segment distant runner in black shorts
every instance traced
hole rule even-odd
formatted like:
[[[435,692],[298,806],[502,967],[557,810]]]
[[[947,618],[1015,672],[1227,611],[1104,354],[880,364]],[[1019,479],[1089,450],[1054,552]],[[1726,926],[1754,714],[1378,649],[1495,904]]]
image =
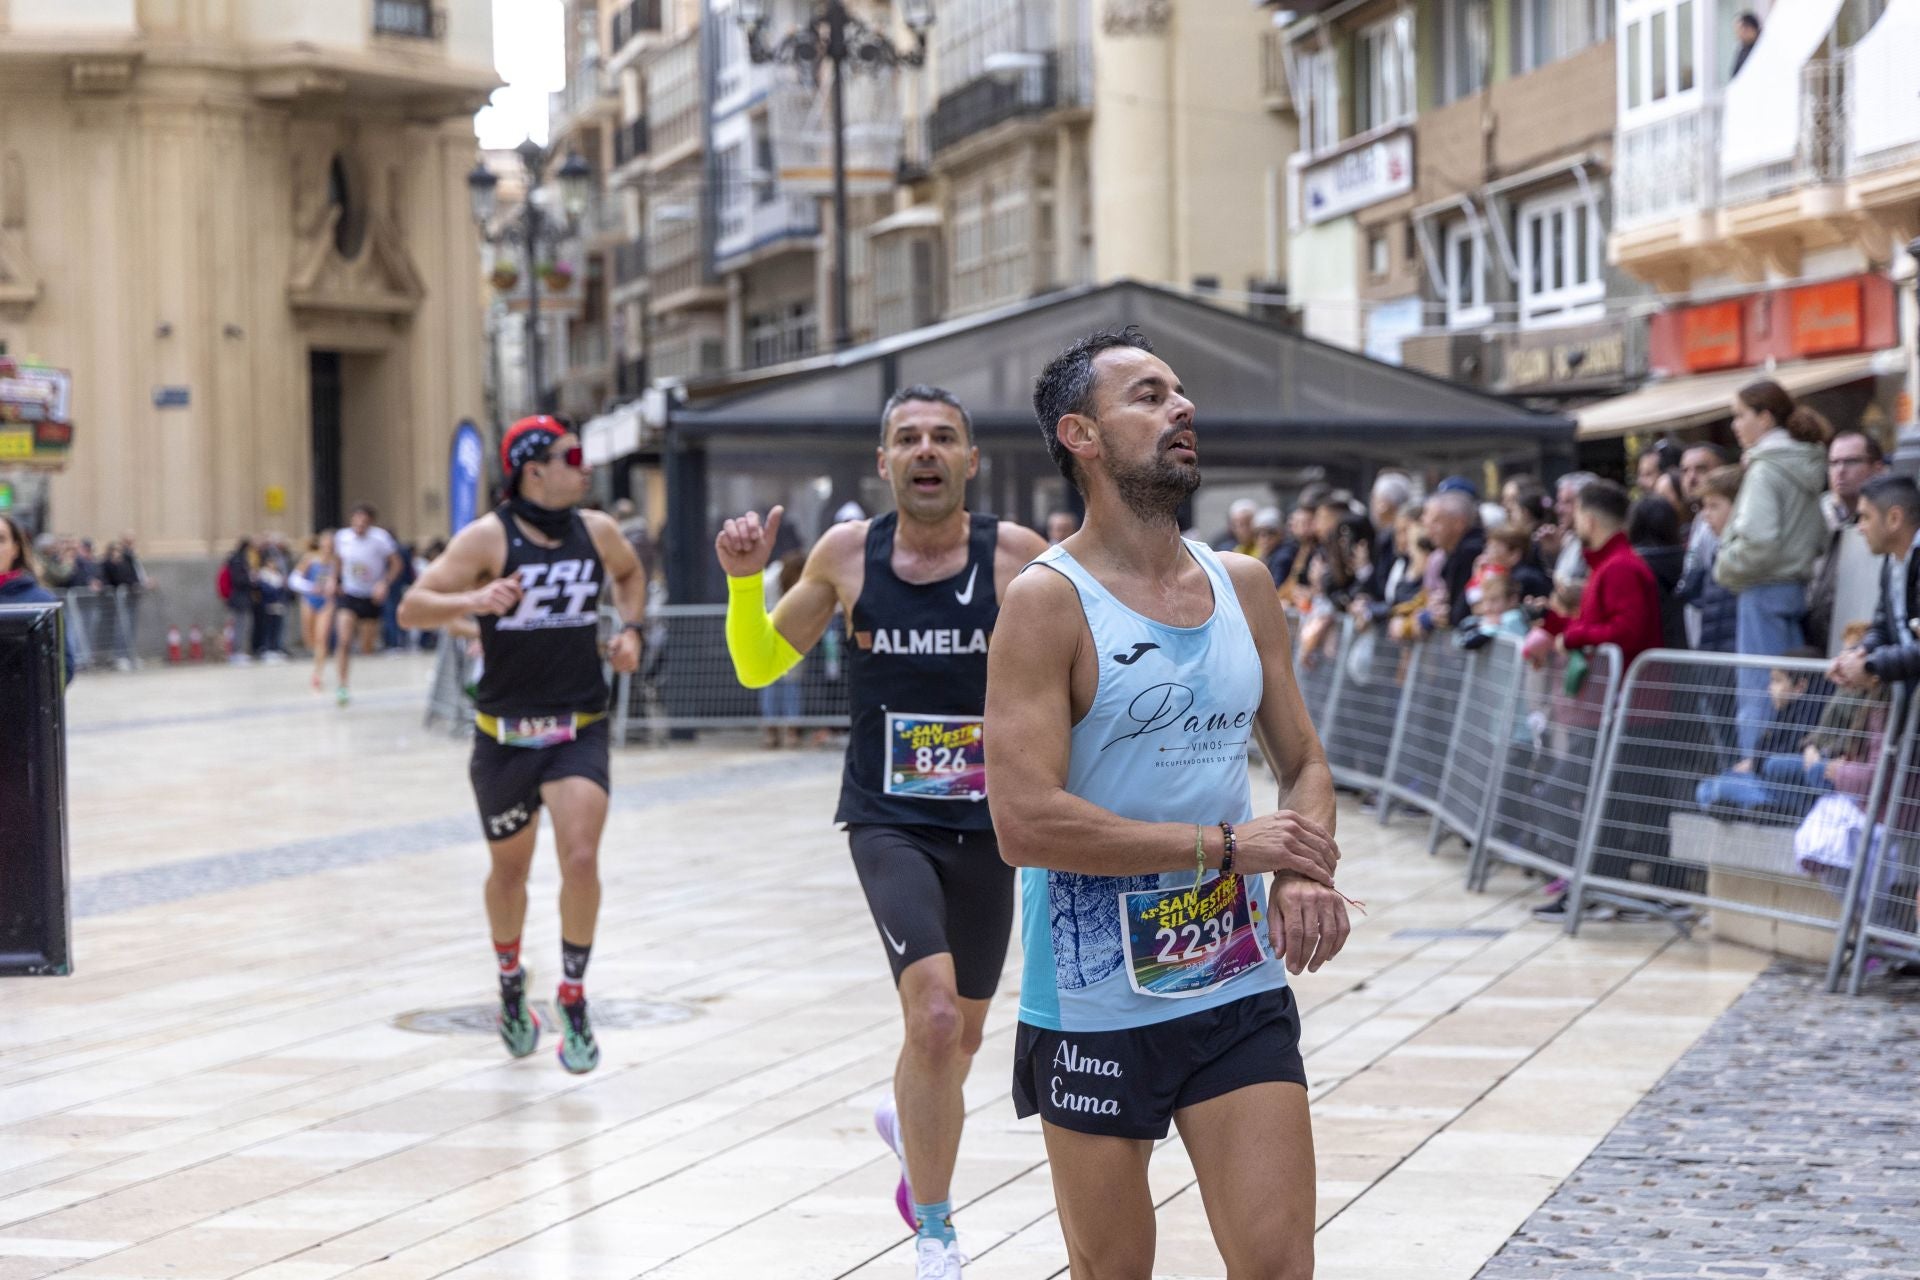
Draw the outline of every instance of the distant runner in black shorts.
[[[1003,964],[1011,925],[1013,880],[995,845],[987,802],[981,729],[988,645],[1005,585],[1046,546],[1039,534],[964,508],[966,483],[979,469],[969,416],[951,392],[918,385],[894,393],[883,410],[877,465],[894,492],[895,513],[833,525],[813,547],[801,579],[767,616],[761,583],[784,509],[727,520],[715,546],[730,583],[727,641],[742,683],[762,688],[793,667],[824,633],[838,607],[847,611],[851,731],[836,821],[846,824],[854,861],[901,998],[907,1033],[895,1076],[894,1102],[876,1113],[876,1127],[903,1161],[896,1206],[917,1234],[917,1274],[942,1280],[961,1275],[951,1222],[950,1185],[964,1118],[962,1089]]]
[[[560,1062],[572,1073],[591,1071],[601,1057],[588,1017],[583,985],[599,909],[598,847],[607,812],[609,785],[608,695],[597,638],[600,595],[608,585],[624,625],[609,653],[615,671],[633,672],[639,661],[647,584],[638,559],[610,516],[577,509],[590,484],[579,438],[564,422],[544,415],[516,422],[502,442],[509,501],[461,530],[400,603],[400,625],[426,630],[478,614],[483,661],[470,774],[493,864],[485,894],[501,989],[500,1035],[515,1058],[536,1049],[542,1025],[526,1000],[520,944],[541,807],[550,808],[562,877],[560,901],[562,952]]]

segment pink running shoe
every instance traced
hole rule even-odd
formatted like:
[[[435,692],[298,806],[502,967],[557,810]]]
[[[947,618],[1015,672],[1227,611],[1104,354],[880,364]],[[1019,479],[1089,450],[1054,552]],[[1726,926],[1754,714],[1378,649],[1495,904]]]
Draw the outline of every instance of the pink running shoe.
[[[895,1206],[909,1230],[918,1231],[919,1224],[913,1212],[913,1201],[908,1179],[903,1143],[901,1139],[898,1117],[893,1100],[890,1095],[874,1112],[875,1130],[899,1160],[900,1176],[895,1195]]]

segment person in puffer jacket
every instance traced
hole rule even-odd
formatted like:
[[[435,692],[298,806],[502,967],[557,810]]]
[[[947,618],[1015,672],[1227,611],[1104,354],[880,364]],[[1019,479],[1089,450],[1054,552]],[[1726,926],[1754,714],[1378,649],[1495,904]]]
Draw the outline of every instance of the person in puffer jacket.
[[[1733,399],[1733,427],[1745,451],[1743,484],[1714,567],[1714,580],[1737,595],[1737,648],[1744,655],[1778,656],[1804,645],[1808,585],[1828,535],[1819,503],[1826,475],[1824,444],[1831,431],[1824,417],[1796,404],[1779,384],[1763,379],[1744,386]],[[1758,665],[1740,670],[1736,732],[1743,757],[1753,753],[1767,716],[1768,669]]]

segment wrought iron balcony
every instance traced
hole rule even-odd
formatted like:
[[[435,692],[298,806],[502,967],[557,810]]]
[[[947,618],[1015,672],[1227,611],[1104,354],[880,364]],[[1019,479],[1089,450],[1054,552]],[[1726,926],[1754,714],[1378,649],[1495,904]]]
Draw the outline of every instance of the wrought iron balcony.
[[[623,123],[616,129],[614,136],[615,167],[623,166],[633,160],[647,155],[649,148],[648,123],[645,115],[631,121]]]
[[[927,130],[931,151],[935,155],[966,138],[1012,119],[1045,114],[1059,108],[1082,105],[1091,99],[1091,51],[1079,46],[1046,51],[1043,63],[1008,80],[984,74],[941,98],[929,118]]]
[[[647,272],[647,257],[645,240],[636,239],[617,246],[615,250],[615,263],[614,276],[616,287],[627,285],[645,279]]]
[[[445,34],[446,12],[434,8],[428,0],[373,0],[373,29],[375,34],[424,39],[439,39]]]
[[[617,51],[634,38],[643,34],[657,34],[663,30],[663,0],[631,0],[614,12],[612,24],[612,48]]]

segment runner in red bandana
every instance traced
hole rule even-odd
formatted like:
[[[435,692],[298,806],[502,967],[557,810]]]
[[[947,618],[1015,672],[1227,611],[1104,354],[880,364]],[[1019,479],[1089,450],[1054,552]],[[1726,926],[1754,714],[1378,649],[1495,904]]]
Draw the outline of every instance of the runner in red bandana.
[[[638,665],[647,584],[637,557],[609,515],[577,509],[590,484],[579,437],[560,419],[542,415],[515,423],[501,443],[508,501],[463,529],[401,601],[400,625],[431,630],[477,614],[483,654],[470,773],[493,862],[485,893],[501,987],[500,1035],[515,1058],[536,1050],[542,1022],[526,1000],[520,943],[541,807],[550,809],[562,876],[560,902],[563,977],[558,989],[562,1065],[574,1074],[591,1071],[601,1057],[587,1014],[584,980],[599,908],[598,848],[607,812],[609,785],[608,691],[598,642],[599,600],[608,586],[623,623],[609,655],[614,671],[632,672]]]

